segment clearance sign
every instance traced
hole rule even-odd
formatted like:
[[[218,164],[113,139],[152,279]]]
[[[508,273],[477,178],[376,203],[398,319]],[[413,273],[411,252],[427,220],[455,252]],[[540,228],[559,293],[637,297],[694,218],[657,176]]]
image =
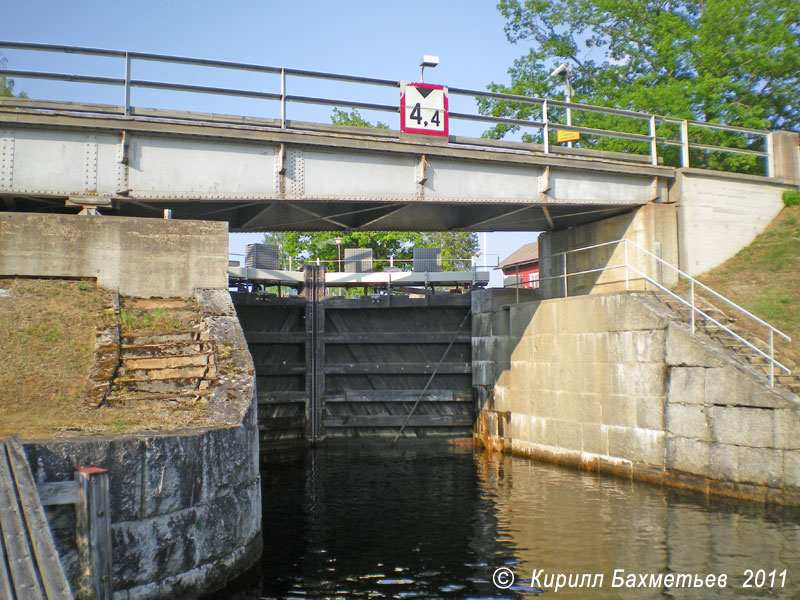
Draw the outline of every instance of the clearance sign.
[[[449,125],[447,88],[442,86],[423,83],[410,83],[404,82],[401,86],[401,131],[409,133],[443,136],[449,136]]]

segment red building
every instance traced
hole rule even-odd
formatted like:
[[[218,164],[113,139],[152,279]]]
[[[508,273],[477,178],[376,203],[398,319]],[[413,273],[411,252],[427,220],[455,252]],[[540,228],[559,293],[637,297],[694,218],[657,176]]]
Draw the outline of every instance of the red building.
[[[539,257],[538,240],[521,247],[501,262],[498,268],[502,268],[504,275],[504,286],[512,286],[518,284],[522,287],[531,288],[539,288]]]

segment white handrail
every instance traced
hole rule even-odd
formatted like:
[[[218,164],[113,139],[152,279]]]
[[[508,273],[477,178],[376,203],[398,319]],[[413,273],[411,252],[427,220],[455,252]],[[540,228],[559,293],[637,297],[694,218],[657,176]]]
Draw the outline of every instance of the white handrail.
[[[732,307],[740,311],[751,319],[768,328],[782,337],[787,341],[791,341],[790,337],[773,326],[712,289],[656,255],[643,248],[634,242],[626,239],[625,242],[632,245],[639,250],[657,260],[661,264],[665,265],[671,268],[681,276],[708,292],[717,298],[725,302]]]
[[[61,53],[115,58],[124,60],[124,77],[115,77],[35,71],[23,69],[0,69],[0,76],[116,86],[124,88],[122,112],[128,118],[131,114],[131,88],[144,88],[279,101],[280,127],[287,128],[287,103],[294,103],[333,106],[397,113],[400,108],[393,104],[378,104],[356,99],[310,97],[288,94],[286,77],[313,78],[382,87],[401,87],[401,82],[397,80],[332,73],[257,64],[140,52],[86,47],[0,40],[0,48],[19,51]],[[766,172],[769,177],[772,158],[768,131],[727,125],[694,121],[630,110],[478,90],[448,87],[450,94],[475,98],[487,98],[542,107],[540,121],[469,113],[450,112],[450,119],[534,128],[543,131],[543,152],[550,155],[550,129],[555,129],[640,142],[649,146],[650,165],[658,166],[658,146],[681,146],[681,167],[689,167],[690,149],[749,155],[765,159]],[[132,75],[132,61],[157,62],[278,75],[279,90],[272,92],[251,89],[227,88],[171,82],[134,79]],[[613,129],[601,129],[554,121],[548,113],[548,106],[574,111],[612,115],[647,122],[647,133],[634,133]],[[689,127],[723,131],[737,135],[763,138],[766,150],[755,150],[750,147],[735,147],[750,144],[749,139],[730,146],[709,145],[690,140]],[[680,126],[679,139],[658,136],[656,123],[676,124]]]
[[[621,239],[586,246],[557,253],[548,257],[554,266],[557,261],[561,263],[561,273],[546,277],[540,277],[539,282],[555,279],[563,279],[564,298],[569,294],[568,278],[578,276],[624,268],[626,291],[630,286],[629,275],[631,271],[654,286],[690,308],[691,332],[696,333],[695,321],[697,315],[712,323],[768,361],[770,366],[769,379],[770,387],[774,387],[774,371],[776,367],[787,374],[791,373],[790,369],[774,358],[774,333],[788,341],[792,341],[788,335],[707,286],[655,254],[628,239]],[[768,328],[768,338],[764,342],[768,349],[768,353],[762,350],[746,339],[718,321],[696,306],[694,286],[698,286],[742,313],[756,323]],[[631,258],[628,249],[629,245],[653,259],[660,265],[665,265],[690,282],[690,301],[686,300],[649,276],[631,263]],[[608,246],[624,244],[624,260],[619,264],[609,265],[573,272],[568,271],[567,255]],[[517,281],[513,286],[518,288],[521,282]]]

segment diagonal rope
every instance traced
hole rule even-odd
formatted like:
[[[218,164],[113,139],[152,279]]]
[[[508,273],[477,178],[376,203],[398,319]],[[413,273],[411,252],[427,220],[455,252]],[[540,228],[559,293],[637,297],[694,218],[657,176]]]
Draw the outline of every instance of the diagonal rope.
[[[395,444],[407,425],[411,417],[415,411],[421,400],[438,371],[466,321],[471,314],[471,310],[468,310],[458,327],[453,337],[450,341],[441,358],[422,391],[404,421],[404,422],[392,443]]]

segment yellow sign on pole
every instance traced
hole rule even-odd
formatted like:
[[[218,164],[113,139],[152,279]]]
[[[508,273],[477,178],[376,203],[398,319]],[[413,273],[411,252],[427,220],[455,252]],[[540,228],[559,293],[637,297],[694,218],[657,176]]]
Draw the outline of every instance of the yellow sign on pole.
[[[580,140],[580,133],[578,132],[557,130],[557,142],[559,143],[563,142],[578,141]]]

